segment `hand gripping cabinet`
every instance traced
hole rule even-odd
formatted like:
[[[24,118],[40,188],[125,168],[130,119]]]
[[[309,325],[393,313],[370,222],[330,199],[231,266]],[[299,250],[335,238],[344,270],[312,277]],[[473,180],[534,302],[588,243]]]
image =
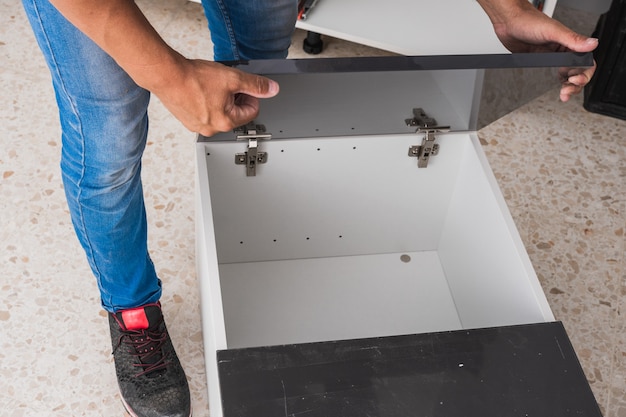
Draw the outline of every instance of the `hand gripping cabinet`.
[[[247,126],[209,138],[199,136],[197,143],[197,254],[211,417],[494,416],[601,416],[597,405],[561,322],[556,322],[474,131],[483,68],[591,66],[591,55],[557,54],[503,55],[447,56],[255,61],[238,65],[242,70],[266,75],[280,82],[280,95],[263,101],[258,118]]]

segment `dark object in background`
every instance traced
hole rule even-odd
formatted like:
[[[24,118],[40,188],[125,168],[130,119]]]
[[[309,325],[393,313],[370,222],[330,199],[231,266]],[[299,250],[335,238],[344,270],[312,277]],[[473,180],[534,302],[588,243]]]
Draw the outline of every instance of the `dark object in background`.
[[[626,120],[626,0],[613,0],[609,11],[601,16],[593,36],[599,38],[599,45],[594,54],[598,67],[594,76],[589,84],[585,87],[584,96],[584,108],[591,112],[602,114]]]
[[[303,42],[303,49],[306,53],[315,55],[321,53],[323,49],[323,42],[319,33],[308,31],[306,37]]]

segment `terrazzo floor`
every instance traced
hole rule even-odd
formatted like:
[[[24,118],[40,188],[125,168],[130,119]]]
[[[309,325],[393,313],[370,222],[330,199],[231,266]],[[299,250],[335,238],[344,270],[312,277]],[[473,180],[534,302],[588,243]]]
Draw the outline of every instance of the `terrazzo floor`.
[[[73,233],[64,199],[58,164],[60,150],[59,125],[48,73],[18,1],[0,0],[0,144],[0,416],[123,416],[114,374],[106,317],[99,305],[96,286]],[[626,305],[626,125],[624,121],[584,112],[580,96],[565,104],[559,102],[556,87],[478,132],[556,318],[564,322],[603,413],[609,417],[626,417],[626,322],[622,313]],[[143,172],[150,229],[150,248],[164,285],[163,303],[170,331],[189,378],[196,417],[208,416],[198,289],[195,272],[194,235],[194,135],[187,131],[154,98],[150,108],[151,130],[144,160]],[[189,56],[210,57],[211,45],[199,4],[178,0],[140,0],[140,5],[163,36],[174,46]],[[380,54],[362,46],[329,41],[324,55],[347,53],[354,55]],[[299,57],[302,33],[295,34],[291,57]]]

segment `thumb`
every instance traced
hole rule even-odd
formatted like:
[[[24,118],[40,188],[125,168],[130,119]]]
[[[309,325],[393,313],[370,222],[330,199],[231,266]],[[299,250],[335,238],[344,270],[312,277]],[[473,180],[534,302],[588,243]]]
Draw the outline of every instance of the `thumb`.
[[[236,126],[244,124],[255,118],[258,114],[260,104],[258,99],[269,98],[273,97],[279,93],[279,86],[277,82],[265,77],[248,73],[240,72],[239,74],[237,86],[232,90],[234,94],[230,96],[229,104],[226,108],[226,112],[229,116],[232,123]]]
[[[592,52],[598,45],[598,39],[585,36],[577,33],[559,23],[559,24],[553,26],[550,35],[548,35],[551,41],[555,42],[572,52]]]
[[[279,87],[278,83],[268,78],[262,76],[250,74],[245,74],[240,84],[237,92],[250,96],[258,98],[268,98],[273,97],[279,93]]]

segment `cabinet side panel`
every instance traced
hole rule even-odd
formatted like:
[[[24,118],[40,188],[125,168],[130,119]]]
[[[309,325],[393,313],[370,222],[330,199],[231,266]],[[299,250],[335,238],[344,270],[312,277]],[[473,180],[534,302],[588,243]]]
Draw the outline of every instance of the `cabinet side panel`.
[[[211,417],[222,417],[222,412],[217,367],[217,350],[226,348],[226,337],[220,285],[214,234],[212,221],[208,179],[204,144],[198,143],[197,147],[196,172],[196,211],[195,215],[196,227],[196,265],[201,295],[201,307],[203,338]]]
[[[439,252],[449,285],[464,328],[470,328],[522,324],[548,321],[554,319],[543,292],[500,191],[481,150],[477,137],[472,133],[472,141],[468,141],[458,180],[443,229]]]

